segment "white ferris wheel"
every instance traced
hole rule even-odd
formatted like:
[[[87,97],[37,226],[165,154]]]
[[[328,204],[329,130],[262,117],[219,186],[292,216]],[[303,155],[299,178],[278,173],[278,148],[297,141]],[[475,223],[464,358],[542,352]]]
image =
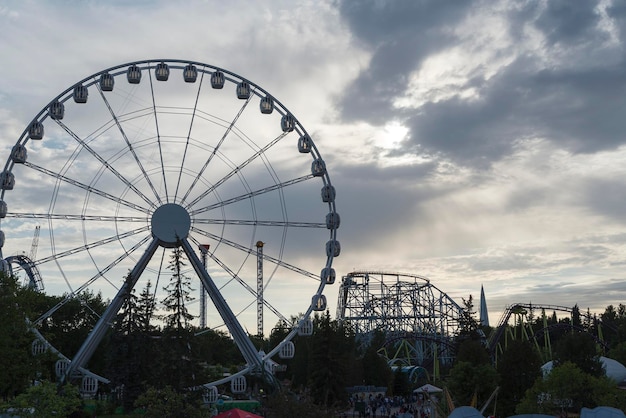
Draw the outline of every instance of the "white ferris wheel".
[[[166,59],[133,62],[111,67],[82,79],[51,100],[33,119],[16,141],[0,176],[0,233],[3,268],[9,270],[15,261],[28,273],[34,283],[45,283],[46,292],[71,298],[86,289],[101,293],[111,302],[77,353],[68,359],[67,374],[83,371],[121,306],[129,286],[139,289],[151,280],[156,298],[172,274],[167,267],[168,252],[181,247],[189,262],[189,270],[210,297],[196,314],[209,327],[226,327],[241,352],[247,366],[230,380],[261,369],[272,356],[293,356],[293,336],[310,331],[310,313],[326,309],[325,286],[334,282],[333,260],[341,251],[336,236],[339,223],[334,191],[325,162],[313,140],[295,116],[273,96],[258,85],[230,71],[200,62]],[[257,332],[302,313],[286,337],[266,353],[255,350],[247,331],[257,325]],[[10,258],[10,254],[28,247],[36,227],[39,239],[35,260]],[[33,324],[54,316],[56,306]]]

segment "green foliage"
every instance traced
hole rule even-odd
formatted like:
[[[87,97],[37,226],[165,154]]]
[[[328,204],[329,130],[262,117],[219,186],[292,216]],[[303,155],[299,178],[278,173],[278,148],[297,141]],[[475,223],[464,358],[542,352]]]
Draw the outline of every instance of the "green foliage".
[[[29,416],[35,418],[47,418],[55,416],[65,417],[76,411],[80,410],[81,404],[78,389],[71,385],[64,385],[59,391],[57,384],[49,382],[41,382],[39,385],[29,387],[24,393],[17,396],[11,403],[12,407],[19,410],[34,410]]]
[[[526,340],[515,340],[510,342],[498,361],[497,368],[500,384],[500,390],[498,396],[498,415],[509,416],[514,415],[516,405],[522,400],[526,391],[533,386],[534,382],[542,376],[540,369],[542,364],[539,354],[532,343]]]
[[[479,404],[483,403],[487,400],[498,385],[498,375],[494,367],[489,364],[476,364],[461,361],[456,363],[451,370],[449,375],[446,379],[447,386],[453,398],[455,405],[469,405],[475,393]]]
[[[624,396],[612,381],[605,377],[595,377],[584,372],[572,362],[565,362],[551,371],[545,379],[538,379],[528,391],[516,409],[517,414],[532,413],[553,414],[561,411],[578,412],[582,407],[593,408],[601,405],[619,407],[624,404]]]
[[[337,416],[336,411],[325,408],[321,408],[312,402],[309,398],[292,394],[291,393],[277,392],[269,397],[264,404],[264,409],[268,415],[274,418],[291,418],[295,417],[302,418],[333,418]]]
[[[624,365],[626,365],[626,341],[625,341],[618,344],[611,349],[608,354],[608,357],[617,361]]]
[[[181,417],[192,418],[210,417],[210,410],[202,408],[198,399],[194,399],[193,393],[183,394],[176,391],[171,387],[167,386],[161,388],[150,387],[136,400],[135,406],[145,411],[144,418],[177,418]]]
[[[315,316],[314,323],[314,334],[311,343],[308,371],[308,385],[314,402],[319,405],[329,406],[339,404],[345,401],[346,397],[345,389],[347,385],[346,377],[347,373],[347,354],[343,330],[336,321],[331,321],[329,312],[327,310],[324,316]]]
[[[582,372],[598,377],[604,375],[604,371],[596,348],[596,344],[593,338],[588,333],[572,332],[562,337],[554,347],[554,365],[558,366],[567,362],[574,363]]]
[[[485,346],[480,340],[472,339],[466,339],[461,342],[457,348],[456,361],[465,362],[469,362],[473,364],[491,364],[490,354]]]
[[[164,289],[168,294],[162,302],[164,310],[169,313],[163,316],[166,329],[175,330],[180,335],[184,329],[189,329],[189,323],[193,318],[187,308],[186,304],[193,300],[190,293],[194,290],[191,287],[191,279],[182,272],[183,268],[186,264],[184,261],[184,253],[182,248],[178,247],[173,250],[170,260],[169,268],[172,272],[172,278],[169,283]]]
[[[35,363],[33,357],[30,353],[30,346],[35,336],[29,331],[26,319],[26,314],[23,305],[22,297],[25,291],[19,287],[15,278],[0,273],[0,302],[3,317],[0,323],[0,371],[0,396],[5,400],[25,390],[28,386],[35,373]]]

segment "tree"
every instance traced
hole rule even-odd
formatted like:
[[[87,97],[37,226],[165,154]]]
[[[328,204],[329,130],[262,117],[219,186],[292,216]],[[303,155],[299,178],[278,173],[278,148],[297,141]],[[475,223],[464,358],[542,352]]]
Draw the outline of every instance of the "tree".
[[[521,414],[530,413],[557,414],[563,411],[578,412],[582,407],[593,408],[602,405],[606,406],[623,407],[626,397],[617,387],[614,382],[605,377],[595,377],[584,372],[572,362],[566,362],[552,369],[545,379],[538,379],[528,391],[516,409],[516,413]]]
[[[186,395],[179,393],[170,386],[166,386],[162,388],[151,387],[138,397],[134,405],[145,410],[144,418],[176,418],[180,417],[195,418],[208,417],[209,413],[208,409],[202,409],[199,404],[198,400],[192,398],[193,391]]]
[[[363,373],[363,384],[382,387],[391,387],[393,380],[393,373],[385,358],[378,353],[379,348],[384,345],[385,338],[385,334],[381,332],[375,332],[373,337],[364,353],[362,361]]]
[[[0,273],[0,306],[2,306],[2,321],[0,321],[0,371],[0,396],[5,399],[9,398],[26,389],[35,374],[34,359],[30,352],[31,343],[34,339],[34,335],[30,331],[26,321],[26,315],[23,305],[22,295],[29,290],[20,287],[15,277]]]
[[[19,395],[11,402],[11,406],[19,410],[25,410],[32,409],[32,413],[28,416],[35,418],[47,418],[55,416],[64,417],[68,416],[79,409],[81,405],[78,389],[71,385],[64,385],[61,391],[58,390],[57,384],[45,381],[37,385],[29,387],[25,392]]]
[[[310,354],[308,368],[308,384],[314,402],[319,405],[328,406],[336,405],[344,402],[346,398],[345,393],[348,359],[349,354],[346,350],[345,330],[335,321],[331,321],[329,312],[327,310],[323,316],[314,316],[314,333],[310,342]]]
[[[166,329],[175,330],[179,334],[185,329],[189,329],[189,321],[193,320],[193,315],[189,314],[186,304],[192,300],[191,293],[194,289],[191,288],[191,279],[185,275],[182,271],[185,265],[182,247],[178,247],[173,250],[170,260],[169,268],[172,272],[172,279],[164,289],[168,294],[162,302],[164,310],[170,313],[163,316]]]
[[[498,385],[498,375],[494,367],[489,364],[483,364],[477,365],[467,362],[460,361],[455,364],[451,370],[446,382],[454,400],[455,405],[469,405],[475,393],[479,404],[485,402],[491,395]]]
[[[603,367],[596,349],[596,344],[592,336],[587,333],[573,332],[565,335],[555,344],[554,351],[554,357],[553,362],[555,367],[570,361],[577,366],[582,372],[598,377],[604,375]]]
[[[499,415],[506,416],[510,416],[514,415],[516,405],[522,400],[526,391],[531,388],[537,379],[541,378],[541,359],[539,354],[534,345],[530,342],[526,340],[514,340],[509,342],[507,347],[500,357],[497,364],[497,370],[499,375],[500,389],[498,396],[498,409]]]
[[[125,335],[130,335],[140,330],[141,328],[141,322],[138,315],[138,298],[135,293],[134,287],[130,287],[132,280],[130,271],[125,278],[126,291],[123,297],[123,302],[117,315],[114,328],[116,331]]]
[[[194,384],[194,367],[191,348],[191,329],[190,322],[193,318],[186,307],[187,303],[193,300],[191,296],[191,279],[182,272],[185,265],[182,247],[178,247],[173,250],[170,260],[169,268],[172,272],[172,278],[168,285],[163,288],[169,293],[162,302],[163,308],[167,312],[163,317],[165,323],[163,335],[163,345],[158,354],[163,357],[164,362],[162,370],[172,386],[178,391]]]
[[[152,332],[157,328],[153,325],[150,324],[153,317],[156,306],[155,297],[151,290],[152,285],[150,281],[148,281],[145,288],[141,292],[137,300],[137,310],[136,315],[140,326],[139,330],[145,334]]]
[[[456,361],[462,361],[469,362],[473,364],[491,364],[491,357],[485,345],[479,340],[462,340],[459,345],[457,350]]]
[[[456,338],[455,342],[457,351],[462,342],[468,340],[480,340],[483,336],[479,322],[476,317],[472,295],[470,293],[468,299],[463,298],[464,307],[461,318],[459,318],[459,325],[460,327],[459,334]]]

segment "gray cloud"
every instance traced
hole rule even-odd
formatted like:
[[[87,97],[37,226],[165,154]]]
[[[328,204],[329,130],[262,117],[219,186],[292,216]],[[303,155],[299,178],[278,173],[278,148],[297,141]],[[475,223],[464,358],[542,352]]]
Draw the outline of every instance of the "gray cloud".
[[[597,41],[599,37],[605,37],[597,29],[597,25],[600,20],[600,16],[597,10],[599,1],[592,1],[574,2],[566,0],[554,0],[546,3],[545,9],[536,21],[536,25],[545,35],[547,40],[553,44],[560,43],[571,44],[579,42],[588,42]]]
[[[472,5],[471,1],[442,2],[434,0],[403,0],[386,2],[370,1],[359,2],[343,1],[339,3],[340,14],[357,40],[364,43],[373,54],[369,64],[345,91],[339,101],[342,116],[348,120],[365,120],[376,123],[384,123],[392,112],[392,100],[406,91],[408,80],[407,76],[429,54],[453,42],[455,38],[446,29],[454,25]]]
[[[464,89],[476,91],[478,97],[464,98],[456,95],[436,102],[427,102],[416,110],[394,109],[392,102],[407,93],[408,83],[407,74],[418,69],[427,57],[461,40],[448,29],[469,16],[470,1],[463,5],[437,2],[392,2],[340,3],[340,12],[355,36],[372,50],[372,58],[369,64],[343,95],[339,105],[345,120],[364,120],[379,125],[392,118],[404,121],[411,129],[410,136],[399,152],[439,155],[465,165],[487,165],[511,153],[516,141],[527,138],[546,138],[573,152],[589,153],[613,148],[623,143],[624,119],[620,117],[626,110],[626,98],[622,91],[626,85],[626,66],[623,60],[614,60],[620,46],[607,46],[608,34],[600,22],[597,2],[554,1],[541,8],[532,2],[508,12],[507,29],[513,43],[523,42],[524,28],[536,27],[544,34],[547,44],[542,53],[553,57],[546,63],[538,52],[523,53],[493,76],[476,72],[464,85]],[[572,48],[567,54],[561,51],[565,44]],[[611,9],[611,16],[619,16],[619,9]],[[624,23],[619,20],[612,20],[621,28]]]

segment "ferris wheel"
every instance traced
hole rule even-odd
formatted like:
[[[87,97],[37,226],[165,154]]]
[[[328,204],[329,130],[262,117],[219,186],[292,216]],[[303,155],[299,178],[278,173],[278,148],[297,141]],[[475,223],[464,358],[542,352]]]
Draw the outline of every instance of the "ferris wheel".
[[[230,71],[200,62],[165,59],[137,61],[111,67],[82,79],[51,100],[33,119],[13,146],[0,177],[0,248],[4,269],[11,269],[6,255],[29,246],[34,228],[41,225],[37,256],[26,270],[37,271],[50,294],[67,294],[65,301],[88,289],[99,292],[111,302],[69,363],[67,374],[83,371],[121,306],[129,288],[142,288],[150,280],[156,295],[171,277],[167,264],[169,251],[183,249],[192,273],[209,295],[207,326],[227,328],[244,358],[246,367],[228,380],[262,369],[274,355],[293,356],[293,336],[310,331],[310,313],[326,309],[325,286],[334,282],[333,260],[341,251],[336,236],[340,221],[335,205],[335,194],[324,159],[307,131],[291,112],[263,88]],[[301,314],[285,338],[267,352],[257,352],[246,331],[255,325],[262,334],[264,311],[266,327]],[[56,306],[33,323],[55,315]]]

